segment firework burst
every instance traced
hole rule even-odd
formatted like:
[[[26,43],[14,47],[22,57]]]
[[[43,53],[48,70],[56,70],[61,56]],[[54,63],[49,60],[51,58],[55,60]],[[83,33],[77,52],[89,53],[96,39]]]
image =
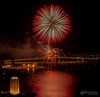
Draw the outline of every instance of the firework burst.
[[[37,13],[34,18],[33,23],[34,29],[33,27],[33,32],[37,33],[35,34],[35,38],[36,36],[39,40],[40,39],[48,43],[48,44],[55,43],[62,41],[68,34],[68,33],[71,29],[70,18],[68,14],[63,11],[61,7],[52,5],[48,6],[44,6],[44,7],[39,9],[37,12]]]

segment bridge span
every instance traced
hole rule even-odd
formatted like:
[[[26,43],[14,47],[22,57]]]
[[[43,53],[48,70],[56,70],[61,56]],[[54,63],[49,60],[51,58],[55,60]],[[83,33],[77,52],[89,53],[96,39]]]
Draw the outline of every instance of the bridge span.
[[[93,65],[99,61],[100,59],[100,57],[58,57],[57,56],[56,61],[52,61],[52,57],[48,58],[50,59],[42,58],[32,58],[22,59],[18,59],[4,60],[4,65],[3,63],[2,68],[12,69],[16,69],[20,70],[25,69],[34,69],[34,67],[37,68],[51,68],[53,66],[58,66],[62,67],[66,66],[64,67],[68,66],[66,67],[72,66],[73,68],[73,66],[77,67],[77,65],[80,65],[81,67],[82,63],[84,67],[85,65],[83,64],[89,64],[87,63],[91,64],[92,62]]]
[[[79,63],[83,64],[89,62],[95,61],[99,61],[100,59],[100,57],[58,57],[57,56],[56,61],[52,61],[52,57],[51,57],[48,59],[47,59],[43,57],[41,58],[34,58],[20,59],[16,59],[8,60],[4,60],[4,64],[35,64],[33,63],[41,64],[45,64],[43,63],[48,64],[53,64],[51,63],[61,64],[81,64]]]

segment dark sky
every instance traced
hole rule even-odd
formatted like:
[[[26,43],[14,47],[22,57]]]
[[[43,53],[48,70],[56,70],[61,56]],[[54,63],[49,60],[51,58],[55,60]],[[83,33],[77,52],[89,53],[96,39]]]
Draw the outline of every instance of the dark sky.
[[[8,56],[10,52],[6,50],[9,50],[9,48],[14,49],[20,47],[21,47],[26,44],[27,46],[27,40],[30,39],[31,39],[33,50],[36,45],[35,40],[30,38],[32,38],[32,28],[33,28],[32,24],[33,18],[36,13],[37,10],[45,4],[46,5],[53,4],[57,5],[62,6],[63,9],[70,15],[72,23],[72,29],[68,36],[60,43],[53,45],[53,47],[57,47],[64,50],[64,53],[75,52],[75,53],[78,52],[84,53],[85,52],[95,52],[100,51],[99,40],[100,42],[99,33],[99,11],[99,7],[98,2],[95,1],[85,2],[89,0],[0,0],[0,48],[2,49],[0,52],[1,56],[5,56],[4,55]]]

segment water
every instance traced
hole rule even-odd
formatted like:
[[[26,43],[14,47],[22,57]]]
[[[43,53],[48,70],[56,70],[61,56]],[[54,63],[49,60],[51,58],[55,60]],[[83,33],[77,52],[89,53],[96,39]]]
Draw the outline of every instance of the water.
[[[35,91],[38,95],[35,97],[83,97],[83,94],[81,94],[82,91],[86,91],[86,92],[90,91],[94,92],[98,92],[99,76],[98,78],[99,72],[98,74],[97,70],[91,71],[79,72],[76,73],[60,71],[52,70],[54,71],[50,70],[42,70],[44,71],[37,72],[32,74],[32,73],[28,75],[19,76],[20,84],[20,92],[23,93],[31,92]],[[0,91],[9,91],[10,87],[9,82],[10,84],[10,77],[8,76],[6,77],[0,78]],[[92,94],[95,96],[96,97],[96,94]],[[84,96],[86,95],[85,93]]]
[[[34,74],[36,75],[31,75],[27,84],[29,85],[31,90],[36,92],[37,94],[38,92],[38,96],[36,97],[73,97],[74,95],[74,90],[77,85],[78,81],[78,77],[76,75],[63,72],[57,71],[45,71],[45,72]],[[22,78],[25,79],[27,78]],[[23,84],[24,86],[24,83]]]

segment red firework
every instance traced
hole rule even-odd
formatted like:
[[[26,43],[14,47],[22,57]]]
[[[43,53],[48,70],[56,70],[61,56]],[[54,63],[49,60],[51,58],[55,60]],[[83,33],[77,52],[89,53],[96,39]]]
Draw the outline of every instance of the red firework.
[[[63,9],[62,11],[62,8],[58,6],[51,5],[49,6],[44,6],[44,7],[39,9],[37,12],[37,13],[34,18],[33,23],[34,29],[33,27],[33,32],[37,33],[36,34],[35,37],[37,37],[39,39],[44,40],[42,41],[49,43],[47,44],[61,42],[68,34],[68,33],[71,29],[70,17],[69,16]]]

